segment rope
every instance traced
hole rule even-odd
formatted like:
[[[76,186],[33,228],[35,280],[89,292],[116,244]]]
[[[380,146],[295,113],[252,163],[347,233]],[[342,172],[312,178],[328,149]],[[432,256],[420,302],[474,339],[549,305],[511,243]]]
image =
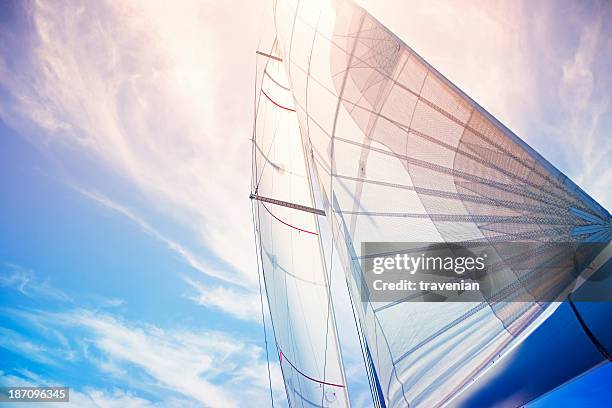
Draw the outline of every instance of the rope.
[[[265,316],[263,296],[261,278],[260,266],[256,247],[257,268],[258,274],[258,285],[260,301],[261,318],[263,327],[267,370],[269,390],[271,402],[271,407],[274,407],[274,402],[271,375],[269,353],[268,348],[267,333],[265,320]],[[255,242],[257,242],[257,237],[255,219],[255,213],[252,205],[253,226],[253,230]]]
[[[257,267],[259,296],[260,300],[260,305],[261,317],[264,335],[264,341],[266,358],[269,392],[271,403],[271,407],[274,408],[274,401],[271,377],[270,362],[268,346],[264,307],[262,287],[262,282],[263,266],[262,264],[260,270],[259,254],[257,250],[257,228],[255,218],[256,218],[254,206],[254,203],[251,203],[252,221]],[[255,165],[255,146],[256,120],[258,103],[257,102],[257,58],[255,58],[255,64],[254,99],[253,137],[252,152],[253,165]],[[253,170],[251,173],[251,185],[253,184],[255,176]]]

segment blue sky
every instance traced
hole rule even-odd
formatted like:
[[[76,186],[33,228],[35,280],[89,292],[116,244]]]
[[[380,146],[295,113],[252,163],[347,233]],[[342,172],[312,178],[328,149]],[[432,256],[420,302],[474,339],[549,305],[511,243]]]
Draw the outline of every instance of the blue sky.
[[[180,5],[138,0],[121,2],[4,2],[0,10],[0,322],[0,376],[3,384],[70,385],[74,406],[266,406],[268,393],[248,195],[254,52],[270,10],[268,2],[183,1]],[[417,2],[410,6],[362,0],[364,6],[439,69],[608,208],[612,207],[610,158],[612,44],[611,13],[604,3],[541,2],[494,5],[471,3]],[[612,376],[609,364],[533,404],[539,407],[558,406],[560,400],[577,407],[603,400]],[[354,374],[355,403],[366,406],[362,375]],[[272,371],[275,400],[283,400],[283,389],[276,364]],[[351,355],[346,369],[359,374],[359,359]],[[349,354],[356,348],[347,341]]]

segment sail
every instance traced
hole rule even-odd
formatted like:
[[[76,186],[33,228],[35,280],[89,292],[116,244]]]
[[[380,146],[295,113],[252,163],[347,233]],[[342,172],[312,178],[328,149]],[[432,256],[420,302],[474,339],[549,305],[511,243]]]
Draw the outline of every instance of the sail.
[[[563,297],[575,282],[574,266],[553,243],[610,242],[610,214],[564,175],[455,86],[365,11],[349,1],[321,2],[278,0],[275,4],[276,29],[281,50],[310,165],[314,170],[357,315],[371,388],[376,406],[442,406],[466,387],[551,313]],[[499,249],[501,243],[521,241],[536,245],[530,253],[496,253],[503,277],[521,284],[476,302],[429,303],[417,302],[376,302],[363,296],[362,243],[369,242],[482,242]],[[534,279],[530,273],[553,262],[554,279]],[[516,269],[517,257],[526,260]]]
[[[253,149],[253,175],[252,196],[255,207],[260,259],[282,373],[289,405],[293,407],[321,406],[328,407],[348,407],[348,400],[326,273],[326,266],[321,251],[317,217],[321,217],[313,207],[313,197],[292,95],[278,48],[274,47],[270,53],[262,57],[266,62],[259,91]]]

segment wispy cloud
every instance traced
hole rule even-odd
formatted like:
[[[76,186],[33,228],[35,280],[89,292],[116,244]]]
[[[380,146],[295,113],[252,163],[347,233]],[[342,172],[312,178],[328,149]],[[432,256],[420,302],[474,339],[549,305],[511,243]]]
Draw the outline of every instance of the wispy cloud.
[[[113,308],[122,306],[126,304],[126,301],[123,299],[115,298],[111,298],[109,299],[105,299],[105,300],[102,305],[104,307],[108,307]]]
[[[150,393],[152,388],[161,387],[167,391],[160,396],[181,395],[206,406],[242,406],[246,404],[267,405],[268,394],[267,369],[264,351],[252,341],[234,333],[184,328],[164,329],[155,325],[128,321],[97,307],[93,309],[77,308],[70,302],[54,303],[54,310],[2,308],[0,314],[6,322],[18,323],[19,330],[0,326],[0,346],[39,364],[59,368],[67,361],[87,361],[102,373],[109,374],[130,389]],[[208,288],[203,284],[185,277],[191,287],[197,291],[192,300],[208,307],[215,307],[240,319],[258,321],[261,308],[255,295],[243,289]],[[49,284],[41,286],[34,272],[13,266],[10,274],[1,276],[0,283],[26,295],[37,294],[49,300],[48,294],[62,293]],[[82,392],[82,402],[103,404],[106,400],[110,406],[119,406],[123,403],[135,406],[150,406],[150,401],[118,392],[110,395],[89,389]],[[277,365],[271,364],[275,398],[279,401],[283,399],[281,374]],[[154,380],[157,385],[134,381],[134,369]],[[124,301],[117,299],[101,299],[99,303],[104,307],[121,305]],[[238,387],[241,393],[230,392]]]
[[[127,208],[113,201],[107,197],[99,193],[88,191],[80,188],[74,187],[75,190],[99,204],[126,217],[140,227],[142,231],[154,238],[164,243],[168,248],[176,253],[192,267],[201,272],[212,277],[240,286],[244,286],[246,282],[236,279],[236,275],[226,272],[220,271],[199,258],[189,250],[179,243],[166,237],[144,220]]]
[[[611,108],[610,103],[610,93],[612,89],[612,81],[609,76],[610,66],[600,67],[597,60],[612,61],[612,52],[610,40],[612,33],[612,26],[603,20],[612,18],[612,11],[602,12],[595,7],[592,15],[587,15],[587,21],[581,21],[578,44],[568,58],[562,62],[562,74],[558,87],[559,97],[565,110],[565,119],[559,124],[561,129],[556,134],[572,147],[569,161],[572,165],[571,169],[578,183],[582,185],[607,207],[612,207],[612,172],[610,172],[610,155],[612,155],[612,140],[609,133],[610,119]]]
[[[73,406],[81,408],[137,408],[152,407],[182,407],[195,406],[188,401],[182,400],[169,399],[162,402],[154,402],[138,396],[133,393],[124,391],[119,389],[107,390],[97,389],[93,387],[88,387],[78,391],[71,387],[69,396],[70,400],[69,403],[63,402],[46,402],[44,406],[58,408],[69,406]],[[4,386],[21,387],[64,386],[64,383],[56,383],[29,371],[21,369],[18,375],[7,374],[0,371],[0,383]]]
[[[63,4],[33,1],[28,14],[34,34],[24,42],[15,36],[3,36],[4,45],[23,55],[9,62],[4,54],[0,59],[0,83],[13,98],[0,109],[2,119],[34,143],[60,155],[66,153],[59,148],[67,145],[71,154],[81,150],[89,158],[93,170],[100,165],[132,185],[134,194],[144,194],[146,203],[156,211],[188,228],[211,255],[227,265],[226,277],[234,273],[234,282],[254,286],[256,279],[248,200],[252,89],[252,76],[244,74],[244,66],[252,66],[254,35],[245,35],[245,30],[256,31],[258,23],[250,17],[258,14],[260,4],[248,2],[238,7],[231,2],[206,2],[186,0],[171,5],[163,1],[132,0],[117,3],[108,1]],[[167,244],[196,268],[215,273],[182,243],[166,240]],[[149,220],[133,217],[149,233],[156,234]],[[89,185],[85,171],[82,175],[70,174],[82,185]],[[240,32],[226,22],[237,20],[245,16]],[[248,91],[237,97],[237,89]],[[133,209],[128,216],[142,213]],[[24,49],[17,44],[31,45]]]
[[[67,294],[50,284],[47,280],[42,281],[38,279],[34,273],[30,270],[15,264],[5,264],[5,268],[0,274],[0,287],[10,287],[18,291],[25,296],[33,298],[41,298],[50,299],[63,302],[72,302],[72,299]]]
[[[249,342],[237,339],[221,332],[185,330],[180,329],[164,330],[157,326],[128,322],[110,314],[102,314],[83,309],[75,309],[61,312],[10,310],[6,312],[36,326],[62,328],[67,332],[76,334],[91,347],[95,348],[105,358],[97,360],[100,370],[108,371],[109,365],[117,375],[118,369],[133,373],[134,367],[148,375],[164,388],[194,400],[206,406],[225,406],[266,405],[268,383],[260,375],[266,369],[262,350]],[[275,397],[282,400],[282,383],[279,373],[273,373],[275,380]],[[232,392],[238,386],[241,393]]]
[[[211,338],[211,333],[201,333],[201,337],[190,333],[167,333],[157,327],[131,327],[109,316],[95,316],[85,312],[78,312],[73,314],[61,316],[65,323],[82,327],[90,331],[93,336],[92,340],[97,347],[113,359],[137,365],[143,369],[150,375],[170,388],[189,396],[210,406],[236,406],[236,401],[220,387],[215,385],[203,377],[212,374],[216,368],[212,361],[222,364],[227,356],[241,351],[240,346],[218,338]]]
[[[597,52],[597,45],[601,30],[601,20],[585,26],[580,34],[579,43],[572,56],[562,64],[561,88],[559,90],[563,103],[571,110],[582,110],[588,107],[592,95],[594,84],[594,77],[592,67],[593,62]]]
[[[10,350],[18,354],[27,355],[29,359],[40,363],[52,365],[56,364],[56,362],[50,355],[50,350],[42,344],[38,343],[15,331],[7,328],[0,327],[0,347]]]
[[[197,303],[203,306],[216,308],[239,319],[257,322],[261,322],[261,308],[259,295],[254,292],[222,286],[210,286],[187,277],[183,279],[195,290],[196,294],[188,294],[187,297]]]

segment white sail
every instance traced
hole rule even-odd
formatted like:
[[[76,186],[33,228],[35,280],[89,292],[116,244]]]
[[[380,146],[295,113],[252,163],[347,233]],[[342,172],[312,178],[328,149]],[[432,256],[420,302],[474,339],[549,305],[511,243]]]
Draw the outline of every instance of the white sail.
[[[327,203],[326,208],[360,323],[364,355],[376,406],[443,406],[545,317],[555,305],[542,300],[542,292],[563,294],[575,278],[560,264],[555,280],[545,287],[531,287],[525,274],[510,267],[502,254],[498,260],[510,278],[522,277],[526,283],[495,299],[459,303],[361,302],[363,278],[360,262],[362,242],[485,242],[493,245],[509,241],[545,243],[561,241],[610,241],[610,215],[567,178],[457,88],[361,8],[348,1],[322,2],[279,0],[274,4],[277,34],[307,150],[307,157],[316,171],[318,184]],[[555,256],[547,253],[546,257],[530,256],[532,269]]]
[[[260,257],[276,343],[290,407],[322,406],[327,407],[348,407],[348,399],[326,276],[326,269],[320,246],[317,214],[310,210],[313,206],[313,197],[292,95],[279,50],[275,47],[270,54],[260,57],[266,61],[260,88],[254,140],[253,196],[255,204]]]

